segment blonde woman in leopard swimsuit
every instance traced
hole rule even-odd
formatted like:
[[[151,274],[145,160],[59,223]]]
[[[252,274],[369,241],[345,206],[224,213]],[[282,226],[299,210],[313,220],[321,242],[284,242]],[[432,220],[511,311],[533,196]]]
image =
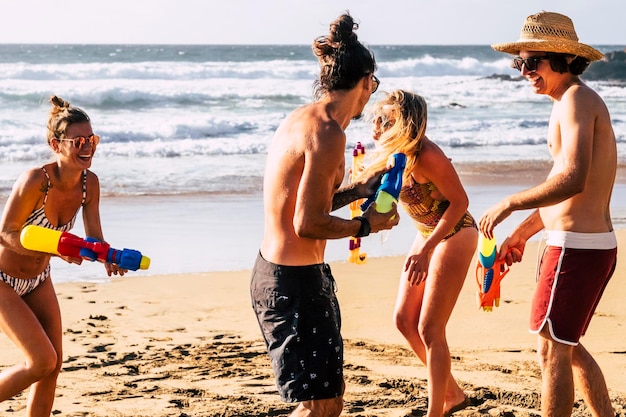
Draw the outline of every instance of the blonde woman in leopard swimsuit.
[[[397,152],[405,153],[407,160],[400,199],[401,206],[413,220],[418,232],[406,260],[401,276],[394,314],[394,322],[420,360],[426,365],[428,373],[428,416],[446,416],[467,406],[470,401],[452,377],[450,354],[446,339],[445,328],[457,299],[475,252],[478,234],[475,221],[467,209],[469,204],[467,195],[450,160],[439,147],[426,136],[427,108],[425,100],[421,96],[405,91],[395,90],[375,105],[373,134],[377,149],[374,160],[367,170],[377,170],[384,166],[390,155]]]

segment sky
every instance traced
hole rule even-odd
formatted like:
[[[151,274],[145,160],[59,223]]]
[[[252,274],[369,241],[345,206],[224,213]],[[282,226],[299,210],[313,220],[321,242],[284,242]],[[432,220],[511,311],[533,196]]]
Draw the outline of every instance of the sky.
[[[626,45],[626,30],[623,25],[626,14],[626,0],[403,0],[39,0],[22,0],[0,4],[0,43],[159,44],[310,44],[314,38],[327,33],[329,23],[346,10],[360,23],[359,40],[371,45],[392,44],[489,44],[513,41],[517,39],[526,16],[544,10],[566,14],[572,19],[581,42],[594,45]]]

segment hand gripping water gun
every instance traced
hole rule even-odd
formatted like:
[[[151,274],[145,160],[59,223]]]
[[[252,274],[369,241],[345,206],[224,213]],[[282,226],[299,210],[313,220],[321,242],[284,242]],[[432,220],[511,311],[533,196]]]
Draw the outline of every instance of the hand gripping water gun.
[[[479,237],[478,247],[479,249],[477,266],[476,267],[476,278],[479,289],[477,292],[477,302],[479,307],[485,311],[492,311],[494,305],[499,308],[500,294],[500,283],[504,276],[508,273],[509,269],[504,260],[498,260],[499,255],[497,251],[495,238],[488,239],[481,233]]]
[[[380,213],[387,213],[392,210],[393,203],[397,203],[402,186],[402,180],[404,169],[406,165],[406,155],[402,153],[395,153],[389,157],[387,166],[391,166],[390,170],[382,176],[381,183],[375,195],[366,201],[361,206],[361,210],[366,210],[373,200],[376,202],[376,211]]]
[[[362,146],[361,142],[357,142],[353,151],[352,169],[351,170],[350,181],[354,182],[361,171],[363,167],[363,161],[365,152],[365,148]],[[366,253],[360,253],[361,239],[360,237],[349,237],[349,249],[350,253],[347,261],[358,264],[362,264],[366,262]],[[362,200],[356,200],[350,203],[349,207],[351,216],[353,218],[361,215],[362,213],[360,206]]]
[[[28,225],[21,231],[20,240],[23,247],[30,250],[77,258],[82,258],[87,260],[105,262],[117,264],[121,268],[135,271],[138,269],[148,269],[150,264],[150,258],[144,256],[138,251],[131,249],[118,250],[110,247],[108,243],[100,241],[96,239],[88,237],[84,239],[67,232],[63,232],[33,225]]]

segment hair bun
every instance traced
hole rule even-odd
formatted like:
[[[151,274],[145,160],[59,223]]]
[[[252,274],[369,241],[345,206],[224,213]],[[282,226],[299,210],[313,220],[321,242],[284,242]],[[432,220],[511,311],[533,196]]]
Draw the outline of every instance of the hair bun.
[[[358,38],[355,32],[359,26],[349,14],[344,14],[335,20],[330,26],[329,39],[332,43],[336,43],[340,44],[339,47],[344,46],[350,46],[354,45],[358,42]]]
[[[327,35],[316,38],[313,43],[312,49],[320,64],[320,75],[314,86],[314,95],[318,99],[328,92],[338,90],[349,90],[355,87],[360,80],[365,76],[372,73],[376,70],[376,64],[374,56],[369,49],[360,42],[355,32],[359,26],[349,14],[345,13],[333,21],[330,25],[330,29]]]
[[[70,103],[55,95],[52,95],[49,100],[51,104],[55,107],[64,108],[68,108],[70,107]]]

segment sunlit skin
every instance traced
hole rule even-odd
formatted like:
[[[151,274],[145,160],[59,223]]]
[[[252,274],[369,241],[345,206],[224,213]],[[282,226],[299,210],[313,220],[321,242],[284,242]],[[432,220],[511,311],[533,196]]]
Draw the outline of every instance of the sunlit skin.
[[[327,240],[355,236],[361,227],[359,220],[341,218],[332,214],[333,210],[359,198],[367,197],[375,193],[383,172],[375,173],[370,177],[345,189],[340,189],[345,173],[346,129],[351,121],[360,117],[366,104],[379,83],[372,73],[361,78],[355,87],[349,90],[338,90],[330,91],[317,101],[299,108],[286,117],[276,132],[268,150],[264,180],[264,205],[265,211],[264,236],[261,245],[261,253],[267,261],[282,265],[309,265],[323,263]],[[338,416],[343,408],[343,396],[335,398],[303,401],[293,411],[291,416]],[[396,207],[389,213],[377,213],[374,204],[362,215],[369,220],[372,233],[391,228],[398,224],[399,218]],[[344,195],[354,197],[344,201]]]
[[[81,205],[83,193],[83,171],[87,170],[87,194],[82,210],[83,221],[86,235],[103,241],[99,210],[99,182],[95,174],[89,170],[97,146],[87,143],[78,149],[73,142],[61,139],[93,135],[90,122],[82,122],[69,125],[63,137],[50,140],[49,144],[55,156],[55,161],[44,166],[50,178],[50,187],[41,167],[34,168],[22,174],[15,184],[6,204],[0,225],[0,270],[16,278],[29,279],[37,276],[47,268],[52,255],[27,250],[22,247],[19,238],[22,227],[31,213],[42,206],[46,190],[48,195],[45,206],[46,217],[55,227],[69,223]],[[11,367],[4,368],[0,374],[0,402],[10,398],[30,387],[28,397],[27,416],[32,417],[49,417],[55,396],[56,382],[63,362],[61,316],[58,302],[52,279],[46,279],[30,293],[21,297],[6,283],[0,281],[0,330],[10,339],[23,355],[23,361]],[[104,264],[108,275],[116,274],[123,275],[126,271],[111,264]],[[81,264],[82,259],[62,257],[66,262]]]
[[[544,94],[556,99],[560,98],[569,86],[561,81],[561,77],[551,77],[556,74],[561,75],[551,70],[549,60],[545,59],[537,62],[537,68],[535,71],[531,71],[524,65],[523,65],[520,73],[529,83],[531,87],[536,94]],[[545,56],[546,52],[535,52],[522,50],[519,55],[521,58],[526,59],[532,57]]]
[[[356,235],[360,227],[360,221],[344,219],[334,216],[331,212],[345,174],[345,155],[346,137],[344,131],[352,120],[361,116],[364,108],[372,93],[375,82],[370,74],[363,78],[354,89],[347,91],[332,91],[316,102],[298,109],[289,115],[277,130],[269,148],[264,178],[265,230],[260,252],[268,261],[283,265],[309,265],[323,262],[326,240]],[[369,219],[372,233],[391,228],[398,223],[399,217],[395,208],[389,213],[378,213],[373,205],[362,215]],[[356,184],[359,196],[368,196],[375,192],[380,172],[360,184]]]
[[[450,205],[432,234],[427,238],[418,232],[409,252],[401,275],[394,314],[394,322],[420,360],[426,365],[428,372],[428,405],[427,416],[432,417],[440,416],[452,410],[467,407],[466,396],[455,380],[451,372],[450,352],[446,340],[445,329],[468,271],[477,243],[477,232],[475,228],[464,228],[448,239],[441,240],[466,212],[469,203],[465,192],[449,159],[437,145],[424,136],[419,139],[422,143],[418,159],[410,175],[419,183],[433,182],[438,188],[430,195],[436,199],[449,201]],[[395,121],[388,106],[383,105],[380,113],[373,118],[372,137],[379,148],[382,134],[395,125]]]
[[[541,230],[589,233],[605,233],[613,230],[610,213],[610,201],[617,165],[615,137],[608,110],[601,97],[590,88],[576,75],[554,71],[548,60],[541,60],[534,72],[522,65],[521,72],[535,93],[550,96],[553,105],[549,123],[547,142],[554,164],[545,181],[536,186],[509,196],[485,211],[479,222],[480,230],[487,236],[492,236],[494,228],[516,210],[536,209],[502,243],[500,253],[509,265],[522,260],[527,240]],[[582,344],[574,346],[553,340],[547,325],[539,333],[538,352],[542,369],[542,416],[562,416],[571,414],[575,388],[580,392],[594,416],[608,417],[614,414],[603,375],[598,365]],[[535,56],[543,56],[546,52],[521,50],[519,56],[525,59]]]
[[[568,230],[580,232],[604,232],[612,230],[611,218],[608,214],[611,191],[613,186],[616,165],[615,154],[615,139],[607,109],[601,98],[577,77],[569,73],[561,74],[552,70],[548,60],[539,61],[536,71],[529,71],[523,66],[521,72],[536,93],[547,95],[554,101],[548,131],[548,146],[553,159],[553,166],[546,181],[537,186],[508,197],[486,211],[479,221],[479,227],[486,236],[491,237],[495,226],[500,223],[516,210],[539,208],[537,215],[530,216],[523,224],[527,238],[544,228],[551,230]],[[517,237],[520,233],[515,233],[503,242],[501,252],[508,262],[520,262],[525,241],[512,242],[510,237]],[[524,58],[546,54],[542,52],[521,50],[519,56]],[[597,108],[597,113],[588,111]],[[601,154],[603,158],[591,156]]]

